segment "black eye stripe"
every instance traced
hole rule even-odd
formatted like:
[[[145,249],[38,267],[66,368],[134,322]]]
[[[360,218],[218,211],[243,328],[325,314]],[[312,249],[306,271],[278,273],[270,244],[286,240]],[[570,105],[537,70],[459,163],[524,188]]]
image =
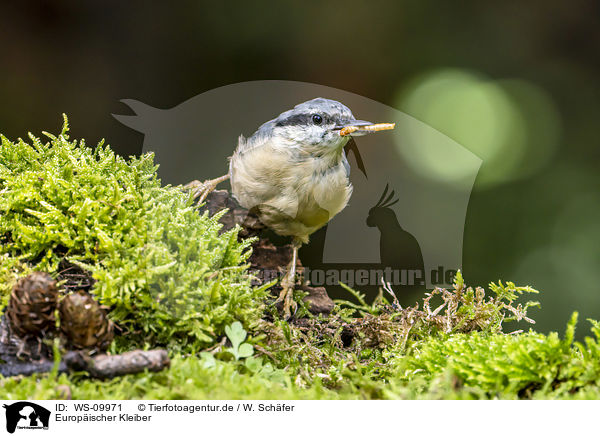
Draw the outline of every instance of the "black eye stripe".
[[[287,117],[287,118],[280,120],[276,123],[276,127],[293,126],[303,125],[306,126],[315,124],[320,124],[313,122],[313,116],[316,115],[320,116],[322,120],[321,124],[328,124],[330,120],[329,117],[323,114],[307,113],[302,113],[300,114],[295,114]]]
[[[310,115],[308,114],[295,114],[284,119],[280,120],[276,123],[276,126],[280,127],[298,125],[304,125],[308,124],[309,119]]]

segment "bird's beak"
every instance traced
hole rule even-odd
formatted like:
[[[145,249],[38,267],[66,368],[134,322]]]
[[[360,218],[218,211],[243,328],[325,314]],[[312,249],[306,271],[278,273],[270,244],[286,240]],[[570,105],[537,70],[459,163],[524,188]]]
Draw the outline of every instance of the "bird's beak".
[[[383,123],[375,124],[371,122],[360,120],[351,120],[351,121],[343,123],[343,125],[339,125],[334,128],[339,131],[340,136],[362,136],[374,132],[385,130],[389,130],[394,129],[396,123]]]

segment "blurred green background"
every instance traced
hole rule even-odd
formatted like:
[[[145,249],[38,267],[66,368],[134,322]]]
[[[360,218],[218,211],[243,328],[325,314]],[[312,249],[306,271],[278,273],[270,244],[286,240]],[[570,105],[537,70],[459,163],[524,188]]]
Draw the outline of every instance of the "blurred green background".
[[[111,113],[125,113],[119,99],[135,98],[156,107],[169,108],[209,89],[236,82],[264,79],[299,80],[344,89],[393,106],[437,128],[485,159],[470,202],[466,224],[463,268],[468,282],[482,284],[502,278],[541,289],[542,310],[533,312],[540,331],[563,328],[572,310],[600,320],[600,151],[598,135],[600,118],[600,3],[593,0],[547,0],[491,2],[400,1],[292,2],[288,1],[220,2],[183,1],[160,4],[138,1],[77,2],[56,0],[14,2],[0,6],[0,132],[12,138],[44,130],[55,131],[61,126],[61,112],[69,114],[73,137],[86,137],[91,144],[104,137],[122,155],[140,153],[143,136],[113,120]],[[432,160],[415,152],[410,161],[426,176]],[[460,177],[461,168],[449,161],[445,178]]]

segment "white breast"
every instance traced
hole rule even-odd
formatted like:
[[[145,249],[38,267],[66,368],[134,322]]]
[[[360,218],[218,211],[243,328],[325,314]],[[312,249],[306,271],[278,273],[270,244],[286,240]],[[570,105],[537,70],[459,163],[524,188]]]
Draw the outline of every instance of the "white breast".
[[[242,154],[237,152],[231,157],[230,168],[232,191],[240,205],[248,209],[255,209],[263,223],[282,235],[292,235],[306,242],[309,235],[324,225],[347,205],[352,191],[341,154],[327,158],[312,158],[308,156],[300,159],[295,150],[276,148],[267,143],[258,147],[244,150]]]

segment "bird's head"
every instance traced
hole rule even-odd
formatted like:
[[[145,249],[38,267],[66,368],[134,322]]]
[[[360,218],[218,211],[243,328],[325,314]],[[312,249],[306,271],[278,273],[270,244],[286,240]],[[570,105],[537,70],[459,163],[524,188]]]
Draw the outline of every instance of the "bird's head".
[[[275,119],[266,124],[271,131],[271,135],[287,146],[300,148],[306,151],[319,154],[335,150],[341,150],[352,136],[361,136],[371,132],[393,128],[394,124],[375,124],[371,122],[356,119],[349,108],[339,102],[323,98],[316,98],[297,105],[292,109],[282,113]]]
[[[391,220],[394,220],[396,216],[395,212],[390,208],[400,200],[398,199],[394,199],[395,191],[393,190],[386,196],[390,185],[386,184],[384,191],[376,205],[370,209],[366,222],[368,227],[375,227]]]

